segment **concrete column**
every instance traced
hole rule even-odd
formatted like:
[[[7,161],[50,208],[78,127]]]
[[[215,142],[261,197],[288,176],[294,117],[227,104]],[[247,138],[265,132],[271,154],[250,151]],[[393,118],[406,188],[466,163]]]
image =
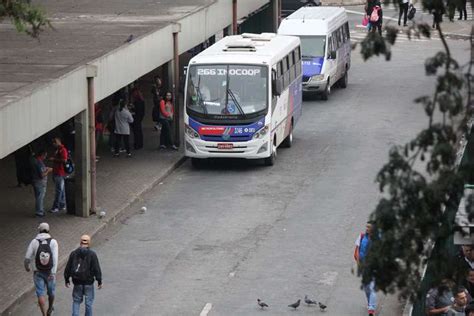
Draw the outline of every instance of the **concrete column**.
[[[279,25],[280,15],[280,0],[272,0],[272,4],[271,2],[272,8],[272,16],[273,28],[273,32],[277,33]]]
[[[238,7],[237,4],[237,0],[232,0],[232,35],[237,35],[238,33],[237,16],[237,11]]]
[[[173,25],[173,49],[174,53],[173,64],[173,76],[174,74],[173,83],[174,109],[174,142],[177,147],[180,143],[180,118],[181,118],[179,89],[180,83],[180,71],[179,60],[178,37],[180,31],[181,33],[181,24],[177,23]]]
[[[90,153],[89,140],[89,125],[88,127],[89,119],[89,114],[86,109],[75,116],[75,173],[75,205],[76,209],[75,213],[77,216],[88,217],[90,208],[90,170],[89,157]]]
[[[87,65],[87,86],[88,92],[89,132],[89,140],[90,150],[90,158],[89,162],[90,166],[90,213],[95,214],[97,209],[96,200],[96,149],[95,112],[95,98],[94,79],[97,75],[97,67],[94,65]]]

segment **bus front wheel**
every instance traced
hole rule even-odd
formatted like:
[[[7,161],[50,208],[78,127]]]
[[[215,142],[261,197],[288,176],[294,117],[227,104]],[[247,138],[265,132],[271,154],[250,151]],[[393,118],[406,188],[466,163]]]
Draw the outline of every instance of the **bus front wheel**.
[[[270,156],[266,158],[265,158],[264,162],[266,166],[273,166],[275,163],[276,158],[277,154],[277,150],[276,141],[275,139],[274,142],[272,144],[272,152]]]
[[[194,168],[199,169],[201,166],[202,168],[202,163],[203,163],[202,159],[196,158],[191,158],[191,163]]]
[[[348,72],[346,67],[346,70],[343,76],[339,81],[340,81],[339,86],[344,89],[347,88],[348,82]]]
[[[326,87],[324,91],[321,96],[322,100],[323,100],[327,101],[329,97],[331,91],[331,87],[329,79],[328,79]]]
[[[291,122],[289,134],[288,135],[283,142],[283,146],[287,148],[288,148],[292,147],[293,139],[293,119]]]

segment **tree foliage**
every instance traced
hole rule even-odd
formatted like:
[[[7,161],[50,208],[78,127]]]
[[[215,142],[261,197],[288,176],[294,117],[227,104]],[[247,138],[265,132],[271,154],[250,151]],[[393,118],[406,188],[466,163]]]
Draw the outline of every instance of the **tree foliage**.
[[[440,19],[435,19],[435,32],[443,44],[443,50],[425,60],[426,76],[436,76],[436,82],[432,94],[418,97],[415,102],[423,108],[427,116],[427,126],[407,144],[395,146],[390,149],[388,161],[379,172],[376,178],[382,196],[370,217],[375,223],[379,231],[379,238],[373,242],[371,250],[362,268],[363,273],[362,282],[366,283],[374,278],[378,289],[386,293],[398,292],[402,298],[416,299],[419,292],[423,269],[429,259],[437,267],[445,266],[444,271],[439,271],[441,277],[451,276],[454,272],[445,255],[433,252],[433,244],[446,241],[453,232],[453,213],[446,210],[456,210],[468,178],[472,178],[473,171],[468,168],[461,169],[455,164],[461,137],[468,139],[471,131],[467,128],[473,114],[474,105],[471,97],[472,75],[472,60],[466,65],[461,65],[453,59],[443,31]],[[399,31],[397,27],[387,26],[383,37],[376,32],[370,33],[360,44],[362,57],[366,60],[375,56],[383,56],[389,61],[391,57],[391,46],[395,45]],[[432,37],[431,25],[414,23],[406,32],[409,38]],[[422,0],[423,10],[439,16],[446,12],[445,3],[440,0]],[[470,219],[474,214],[474,197],[467,197]]]
[[[4,19],[10,19],[14,25],[18,32],[25,33],[37,39],[39,35],[46,27],[52,27],[50,22],[40,8],[31,4],[29,0],[0,0],[0,22]]]

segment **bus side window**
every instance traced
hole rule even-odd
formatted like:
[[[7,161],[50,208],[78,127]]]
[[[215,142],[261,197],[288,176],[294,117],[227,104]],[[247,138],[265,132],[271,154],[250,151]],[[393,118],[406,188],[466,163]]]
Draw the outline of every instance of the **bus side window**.
[[[288,60],[287,56],[283,58],[283,87],[285,90],[289,83],[289,79],[288,64]]]
[[[342,45],[343,42],[342,37],[342,30],[343,29],[339,28],[336,30],[336,34],[337,48],[338,50]]]
[[[344,25],[344,29],[346,34],[347,39],[350,40],[350,34],[348,22],[347,21]]]
[[[300,52],[300,47],[297,47],[294,52],[295,58],[296,76],[297,77],[301,75],[301,68],[302,68]]]
[[[333,50],[333,46],[332,42],[333,44],[332,38],[334,37],[330,36],[328,40],[328,45],[327,54],[328,58]]]
[[[292,52],[294,51],[290,52],[288,56],[289,62],[289,70],[290,76],[289,81],[290,83],[294,81],[296,77],[295,71],[295,67],[294,52]]]

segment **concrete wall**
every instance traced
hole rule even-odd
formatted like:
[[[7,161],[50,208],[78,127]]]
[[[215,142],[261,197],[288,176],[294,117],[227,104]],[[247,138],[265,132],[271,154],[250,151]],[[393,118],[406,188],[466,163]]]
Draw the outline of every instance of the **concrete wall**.
[[[0,159],[32,141],[87,108],[86,70],[84,65],[58,79],[41,86],[31,94],[0,108]],[[173,55],[172,35],[174,26],[170,25],[141,37],[89,63],[98,66],[98,74],[95,80],[95,89],[96,101],[100,101],[122,87],[172,59]],[[180,53],[187,51],[232,23],[232,0],[218,0],[212,4],[190,13],[176,22],[180,24],[179,45]],[[269,2],[269,0],[242,0],[238,2],[238,18],[244,17]]]

